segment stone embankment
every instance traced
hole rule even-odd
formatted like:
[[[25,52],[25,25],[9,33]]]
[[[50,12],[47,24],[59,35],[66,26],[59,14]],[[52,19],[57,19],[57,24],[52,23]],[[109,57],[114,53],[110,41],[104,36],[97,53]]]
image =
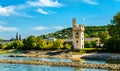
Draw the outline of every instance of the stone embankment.
[[[74,62],[52,62],[44,61],[40,61],[26,60],[0,60],[0,63],[4,63],[17,64],[25,64],[38,65],[43,65],[56,66],[62,66],[73,67],[86,68],[92,68],[103,69],[116,70],[120,70],[120,64],[92,64],[88,63]]]
[[[87,54],[82,56],[81,58],[86,59],[92,59],[105,60],[120,60],[120,54],[110,53],[97,53],[99,54],[94,53],[92,54]]]

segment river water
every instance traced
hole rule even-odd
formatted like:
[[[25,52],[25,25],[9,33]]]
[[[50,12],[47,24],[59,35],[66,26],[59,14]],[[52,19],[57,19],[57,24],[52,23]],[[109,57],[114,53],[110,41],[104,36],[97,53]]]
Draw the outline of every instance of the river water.
[[[50,66],[36,65],[32,65],[18,64],[8,64],[0,63],[0,71],[107,71],[109,70],[100,69],[96,69],[84,68],[80,68],[66,67],[62,67]],[[60,62],[74,62],[70,59],[66,59],[52,58],[39,58],[25,57],[8,57],[8,55],[2,55],[4,54],[0,55],[0,59],[4,59],[15,60],[41,60],[45,61]],[[106,62],[104,61],[97,61],[89,60],[85,60],[82,62],[91,63],[102,64],[106,64]]]
[[[97,69],[92,69],[82,68],[78,68],[66,67],[62,67],[48,66],[35,65],[31,65],[19,64],[4,64],[0,63],[0,71],[107,71],[109,70]]]

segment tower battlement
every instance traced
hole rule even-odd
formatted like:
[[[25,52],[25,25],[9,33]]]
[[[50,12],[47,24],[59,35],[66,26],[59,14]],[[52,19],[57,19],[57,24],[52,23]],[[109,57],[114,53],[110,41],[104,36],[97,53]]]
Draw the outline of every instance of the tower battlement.
[[[76,22],[76,18],[73,18],[72,23],[73,21],[73,30],[79,30],[84,31],[84,25],[82,24],[77,25]]]

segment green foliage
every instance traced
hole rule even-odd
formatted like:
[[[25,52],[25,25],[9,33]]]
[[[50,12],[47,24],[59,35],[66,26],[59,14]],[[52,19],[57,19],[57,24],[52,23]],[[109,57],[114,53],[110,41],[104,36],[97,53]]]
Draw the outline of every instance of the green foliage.
[[[89,42],[91,41],[86,41],[85,44],[85,48],[96,48],[97,46],[96,41],[93,41]]]
[[[20,41],[17,40],[13,42],[13,45],[14,49],[21,49],[23,47],[23,43]]]
[[[96,48],[97,46],[96,41],[91,41],[92,48]]]
[[[3,49],[13,49],[13,42],[9,42],[5,48]]]
[[[42,48],[46,45],[46,41],[44,40],[39,36],[36,38],[36,49],[44,49]]]
[[[86,43],[85,41],[85,48],[91,48],[92,47],[91,42],[87,41]]]
[[[63,45],[63,41],[60,39],[56,39],[58,40],[54,41],[53,46],[54,49],[60,49],[64,47]]]
[[[85,48],[81,50],[80,49],[80,53],[85,53],[98,52],[102,52],[104,50],[101,48]]]
[[[112,20],[110,25],[109,26],[109,32],[111,37],[117,40],[120,40],[120,12],[116,14],[113,18],[113,20]]]
[[[9,42],[5,48],[3,49],[19,49],[23,48],[23,43],[20,41],[16,40],[16,41]]]
[[[71,50],[72,46],[69,44],[67,43],[64,45],[65,49]]]
[[[88,38],[95,37],[99,37],[100,32],[103,32],[107,30],[109,28],[106,26],[85,26],[85,37],[90,37]],[[49,34],[45,35],[41,35],[41,37],[45,38],[50,37],[54,37],[60,39],[71,38],[72,32],[72,28],[68,28],[61,30],[54,33]]]
[[[24,49],[30,50],[28,49],[35,49],[36,45],[37,45],[36,42],[36,37],[34,36],[28,36],[30,37],[26,37],[28,38],[23,40],[24,45]]]
[[[3,49],[4,48],[4,44],[0,43],[0,49]]]
[[[100,32],[100,35],[99,35],[101,39],[102,42],[104,43],[110,38],[109,33],[108,31],[103,31],[105,32]]]
[[[108,51],[113,52],[119,52],[120,50],[120,12],[118,13],[114,16],[112,22],[111,20],[111,24],[110,24],[108,29],[111,37],[112,38],[108,39],[108,41],[106,41],[104,46]]]

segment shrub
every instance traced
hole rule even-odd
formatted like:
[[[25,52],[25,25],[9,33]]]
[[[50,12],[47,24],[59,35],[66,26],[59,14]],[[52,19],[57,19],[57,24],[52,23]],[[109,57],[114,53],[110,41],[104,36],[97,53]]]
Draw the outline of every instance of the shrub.
[[[71,45],[67,43],[63,46],[65,46],[65,49],[71,50]]]
[[[91,42],[87,41],[86,43],[85,41],[85,48],[91,48],[92,47]]]
[[[4,44],[0,43],[0,49],[3,49],[4,48]]]

